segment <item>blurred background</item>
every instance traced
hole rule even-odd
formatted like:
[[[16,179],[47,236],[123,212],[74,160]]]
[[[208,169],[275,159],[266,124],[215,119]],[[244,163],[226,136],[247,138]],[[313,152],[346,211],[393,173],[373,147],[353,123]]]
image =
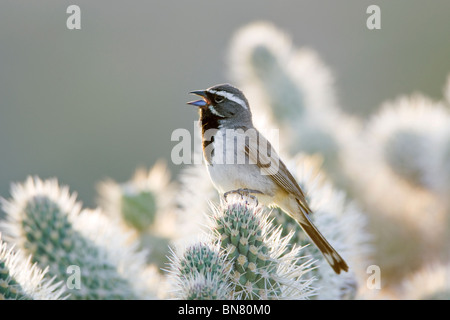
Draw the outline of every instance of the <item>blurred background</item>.
[[[117,181],[126,181],[140,165],[150,167],[160,158],[166,159],[175,178],[181,168],[170,164],[170,152],[175,143],[170,141],[172,130],[184,127],[192,132],[198,113],[184,104],[191,99],[187,92],[230,80],[227,71],[227,56],[230,39],[240,27],[257,20],[268,20],[291,36],[295,46],[313,48],[333,72],[340,106],[353,115],[364,118],[373,113],[385,101],[418,91],[432,98],[440,99],[450,66],[450,21],[448,17],[450,2],[443,0],[428,2],[417,0],[377,1],[346,0],[338,1],[177,1],[46,1],[1,0],[0,9],[0,196],[8,198],[10,182],[22,181],[29,175],[37,175],[42,178],[57,177],[61,183],[69,185],[87,206],[95,206],[95,187],[98,181],[110,177]],[[366,29],[366,9],[372,3],[381,7],[381,30]],[[81,30],[66,29],[67,6],[75,4],[81,7]]]

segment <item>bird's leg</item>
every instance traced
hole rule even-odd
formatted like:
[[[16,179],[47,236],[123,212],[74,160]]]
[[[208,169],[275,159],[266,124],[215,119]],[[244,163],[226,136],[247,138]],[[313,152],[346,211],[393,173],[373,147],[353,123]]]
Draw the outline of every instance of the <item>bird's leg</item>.
[[[227,202],[227,196],[234,193],[240,195],[242,200],[244,196],[246,196],[252,199],[256,202],[256,206],[258,206],[258,200],[256,196],[252,195],[253,194],[264,194],[261,191],[252,189],[244,188],[240,188],[238,189],[229,191],[224,193],[224,197],[226,202]]]

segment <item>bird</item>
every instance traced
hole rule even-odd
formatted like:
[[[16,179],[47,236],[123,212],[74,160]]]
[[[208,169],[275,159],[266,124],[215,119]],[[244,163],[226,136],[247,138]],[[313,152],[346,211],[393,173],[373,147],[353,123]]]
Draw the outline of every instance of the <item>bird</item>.
[[[254,126],[252,120],[252,113],[247,99],[241,90],[226,83],[213,86],[203,90],[197,90],[189,93],[199,96],[200,100],[193,101],[186,103],[198,107],[202,138],[203,155],[210,178],[216,190],[225,197],[231,193],[245,194],[257,198],[258,202],[268,206],[277,206],[294,219],[317,247],[336,274],[349,270],[346,262],[330,244],[311,221],[310,216],[313,212],[306,201],[304,193],[301,188],[269,142]]]

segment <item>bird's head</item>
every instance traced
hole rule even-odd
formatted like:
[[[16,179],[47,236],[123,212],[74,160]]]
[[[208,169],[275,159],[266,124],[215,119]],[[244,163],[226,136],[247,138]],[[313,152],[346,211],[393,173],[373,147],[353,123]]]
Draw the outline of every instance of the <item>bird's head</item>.
[[[231,120],[233,119],[243,121],[251,120],[251,113],[247,99],[241,91],[235,87],[228,84],[220,84],[204,90],[193,91],[189,93],[202,97],[202,99],[190,102],[187,104],[196,106],[200,108],[203,113],[209,116],[217,118],[219,120]]]

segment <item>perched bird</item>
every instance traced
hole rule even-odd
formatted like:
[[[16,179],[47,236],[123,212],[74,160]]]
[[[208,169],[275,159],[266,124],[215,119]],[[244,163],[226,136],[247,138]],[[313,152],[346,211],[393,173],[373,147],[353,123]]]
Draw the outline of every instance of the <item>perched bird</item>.
[[[321,252],[334,271],[338,274],[342,271],[348,271],[348,265],[312,223],[308,215],[312,212],[307,203],[303,192],[297,182],[273,149],[268,141],[254,128],[252,121],[252,114],[247,99],[239,89],[228,84],[220,84],[204,90],[194,91],[190,93],[200,96],[202,100],[188,102],[188,104],[199,107],[202,132],[202,145],[209,175],[215,188],[226,197],[229,193],[235,193],[251,195],[264,205],[273,205],[279,207],[298,222],[301,227]]]

